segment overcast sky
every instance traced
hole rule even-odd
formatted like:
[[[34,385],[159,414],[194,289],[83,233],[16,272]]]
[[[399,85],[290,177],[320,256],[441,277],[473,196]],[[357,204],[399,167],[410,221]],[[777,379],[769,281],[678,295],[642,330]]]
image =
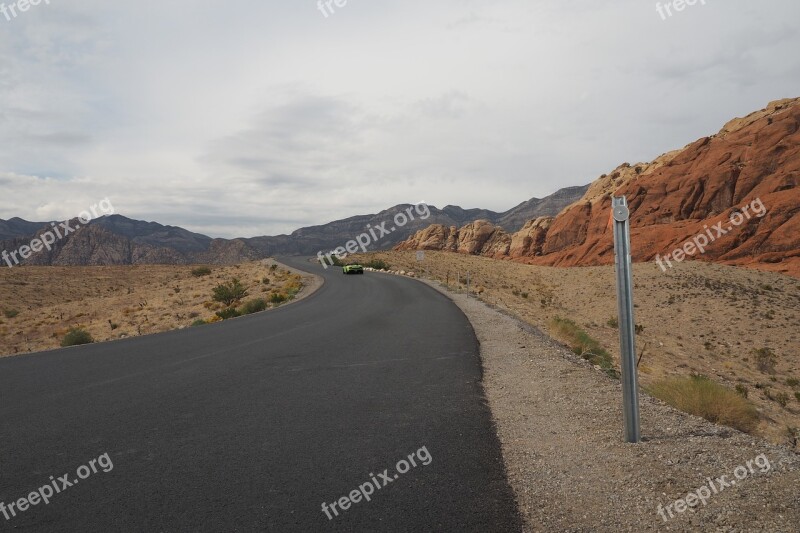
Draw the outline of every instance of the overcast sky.
[[[427,0],[381,1],[351,0],[326,18],[314,0],[174,0],[127,2],[100,0],[50,0],[8,19],[0,13],[0,218],[69,219],[107,196],[121,215],[180,226],[216,237],[271,235],[358,214],[374,213],[396,204],[424,201],[439,207],[449,204],[502,211],[532,197],[543,197],[563,187],[586,184],[623,162],[647,161],[719,129],[730,119],[762,108],[773,99],[800,96],[800,3],[796,0],[706,0],[662,20],[652,0]]]

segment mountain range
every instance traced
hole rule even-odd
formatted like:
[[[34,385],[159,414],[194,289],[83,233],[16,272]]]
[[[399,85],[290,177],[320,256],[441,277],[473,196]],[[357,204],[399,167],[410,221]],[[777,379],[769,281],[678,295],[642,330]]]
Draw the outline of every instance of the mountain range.
[[[609,216],[612,196],[627,196],[630,212],[633,261],[661,260],[722,223],[729,228],[691,258],[770,270],[800,277],[800,196],[797,189],[800,178],[800,98],[779,100],[745,117],[731,120],[718,133],[698,140],[646,163],[625,163],[586,186],[564,188],[543,199],[533,198],[501,213],[485,209],[465,209],[451,204],[440,209],[429,205],[430,216],[423,220],[419,217],[378,240],[371,249],[443,250],[549,266],[587,266],[613,263],[613,242]],[[375,214],[361,215],[296,230],[288,235],[227,239],[213,238],[177,227],[130,219],[120,215],[103,216],[28,258],[23,264],[40,265],[211,264],[226,264],[278,255],[313,255],[340,247],[367,229],[392,221],[395,215],[411,207],[403,203]],[[0,221],[0,250],[17,250],[50,229],[50,222],[33,222],[15,218]],[[732,228],[730,222],[746,206],[758,201],[764,208],[763,216],[752,217]]]
[[[81,229],[55,242],[51,247],[34,253],[20,264],[35,265],[62,265],[67,266],[146,264],[230,264],[242,261],[280,255],[314,255],[320,251],[327,252],[344,244],[365,231],[366,226],[379,226],[410,206],[403,203],[375,214],[361,215],[320,225],[301,228],[288,235],[227,239],[213,238],[178,227],[131,219],[117,214],[100,217],[83,226],[74,220],[72,225]],[[417,218],[376,242],[372,249],[388,249],[430,224],[461,225],[480,218],[513,229],[520,229],[528,219],[556,215],[560,210],[582,197],[588,186],[563,188],[544,199],[532,198],[505,212],[499,213],[484,209],[466,209],[450,205],[440,209],[429,205],[430,216],[423,220]],[[16,217],[6,221],[0,219],[0,250],[12,251],[28,245],[51,228],[51,222],[31,222]]]

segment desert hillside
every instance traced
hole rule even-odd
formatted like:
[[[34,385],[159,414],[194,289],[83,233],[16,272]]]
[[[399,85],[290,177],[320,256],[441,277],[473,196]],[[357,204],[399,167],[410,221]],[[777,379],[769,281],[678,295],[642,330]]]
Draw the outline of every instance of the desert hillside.
[[[728,123],[715,135],[702,138],[681,149],[664,154],[652,162],[632,165],[626,163],[595,181],[581,200],[567,207],[557,217],[542,217],[528,221],[518,232],[511,233],[487,220],[477,220],[461,227],[433,225],[418,232],[395,248],[399,250],[442,250],[548,266],[586,266],[611,264],[613,260],[613,238],[609,217],[612,196],[627,196],[631,211],[633,261],[650,261],[666,256],[696,238],[707,241],[702,255],[694,249],[692,258],[732,265],[741,265],[800,277],[800,98],[772,102],[766,109]]]

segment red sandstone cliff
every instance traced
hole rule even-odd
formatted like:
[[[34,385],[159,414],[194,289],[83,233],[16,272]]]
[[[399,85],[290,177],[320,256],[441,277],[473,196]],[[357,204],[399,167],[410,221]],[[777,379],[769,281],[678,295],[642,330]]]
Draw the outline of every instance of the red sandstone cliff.
[[[682,149],[665,154],[652,162],[633,165],[624,164],[594,182],[582,199],[568,207],[555,217],[545,217],[530,221],[518,232],[510,234],[486,221],[477,221],[459,228],[434,225],[421,230],[394,249],[436,249],[508,259],[542,265],[578,266],[613,263],[613,237],[609,223],[611,197],[625,195],[631,208],[632,245],[635,261],[648,261],[667,254],[722,221],[724,230],[732,226],[729,217],[757,200],[761,202],[748,210],[751,216],[721,237],[712,232],[716,240],[708,245],[705,254],[695,254],[696,259],[767,269],[800,277],[800,98],[773,102],[765,109],[727,123],[718,134],[700,139]]]

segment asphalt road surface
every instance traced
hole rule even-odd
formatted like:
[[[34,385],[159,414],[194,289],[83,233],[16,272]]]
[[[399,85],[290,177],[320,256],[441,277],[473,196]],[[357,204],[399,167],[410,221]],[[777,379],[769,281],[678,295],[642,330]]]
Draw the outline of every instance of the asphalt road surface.
[[[148,532],[197,531],[520,531],[520,519],[504,471],[499,444],[480,384],[481,372],[477,342],[470,324],[457,307],[433,289],[409,279],[373,273],[353,277],[293,258],[286,263],[322,274],[327,283],[309,298],[273,311],[206,326],[107,343],[0,359],[0,503],[0,531]]]

